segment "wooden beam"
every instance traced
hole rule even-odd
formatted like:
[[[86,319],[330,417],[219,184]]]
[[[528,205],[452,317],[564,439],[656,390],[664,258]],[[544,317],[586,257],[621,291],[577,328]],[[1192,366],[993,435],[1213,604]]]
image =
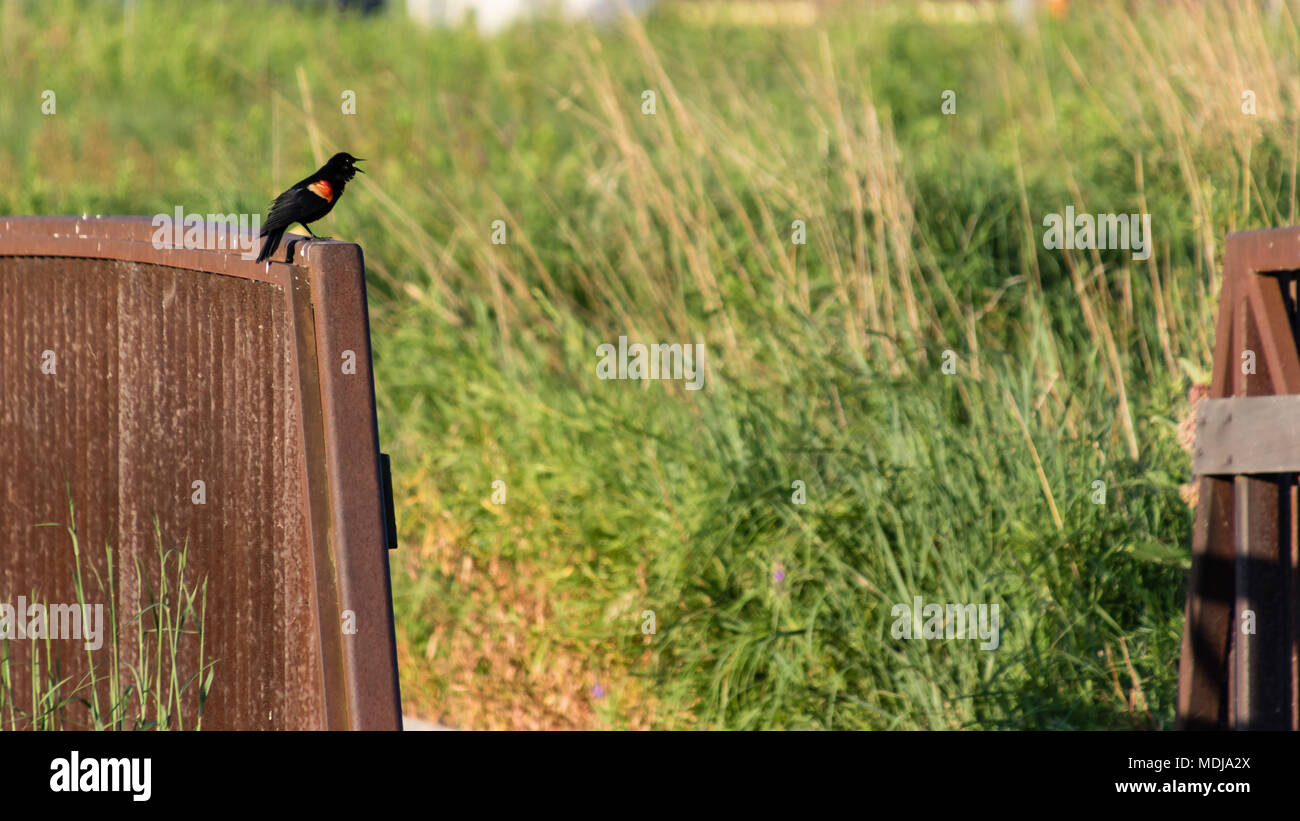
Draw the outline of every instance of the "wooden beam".
[[[1290,395],[1260,396],[1202,400],[1197,407],[1197,433],[1193,469],[1196,475],[1227,475],[1293,473],[1300,472],[1300,394]]]

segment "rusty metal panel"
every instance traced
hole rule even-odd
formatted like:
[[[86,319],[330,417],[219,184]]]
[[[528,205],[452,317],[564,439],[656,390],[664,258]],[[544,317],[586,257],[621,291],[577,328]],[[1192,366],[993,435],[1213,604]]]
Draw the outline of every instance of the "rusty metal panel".
[[[73,602],[71,539],[63,529],[35,525],[68,521],[71,498],[84,572],[108,576],[105,545],[113,551],[112,581],[124,666],[139,665],[140,622],[132,618],[160,572],[155,527],[169,547],[188,546],[188,577],[208,580],[204,656],[216,662],[203,727],[221,729],[399,729],[400,718],[364,287],[359,247],[343,243],[297,241],[295,262],[252,263],[236,251],[155,247],[147,218],[0,218],[0,582],[0,604],[34,592],[52,602]],[[335,380],[325,357],[339,345],[358,352],[357,372]],[[74,679],[86,673],[86,652],[76,642],[59,659]],[[30,662],[35,643],[9,641],[17,665]],[[13,696],[23,704],[31,685],[18,675]],[[187,690],[183,714],[197,713],[197,689]],[[340,618],[351,609],[357,632],[346,633]]]
[[[1234,603],[1233,526],[1233,485],[1231,479],[1203,476],[1198,479],[1199,501],[1196,512],[1180,659],[1176,726],[1180,729],[1212,729],[1222,726],[1226,717],[1227,682],[1226,677]]]

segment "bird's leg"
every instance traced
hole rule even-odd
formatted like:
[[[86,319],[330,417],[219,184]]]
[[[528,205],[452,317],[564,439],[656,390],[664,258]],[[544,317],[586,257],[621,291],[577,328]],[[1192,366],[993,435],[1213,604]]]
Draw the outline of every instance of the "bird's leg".
[[[309,234],[312,238],[319,239],[319,237],[312,231],[308,225],[302,223],[302,226]]]

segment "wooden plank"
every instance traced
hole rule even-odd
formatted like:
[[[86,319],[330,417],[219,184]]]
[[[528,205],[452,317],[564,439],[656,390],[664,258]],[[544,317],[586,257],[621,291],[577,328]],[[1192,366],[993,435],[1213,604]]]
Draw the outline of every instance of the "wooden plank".
[[[1202,400],[1197,407],[1197,437],[1192,470],[1198,475],[1232,475],[1300,472],[1300,394],[1292,395],[1238,397]]]

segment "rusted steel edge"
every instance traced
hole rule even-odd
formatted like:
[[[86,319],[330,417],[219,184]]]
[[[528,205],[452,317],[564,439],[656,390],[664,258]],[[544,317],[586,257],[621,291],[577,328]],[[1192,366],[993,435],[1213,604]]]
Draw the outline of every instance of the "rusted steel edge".
[[[350,729],[344,656],[341,641],[337,566],[330,545],[330,508],[328,467],[325,456],[326,435],[324,430],[315,326],[307,271],[290,268],[285,294],[287,313],[294,341],[293,376],[299,399],[297,432],[305,446],[299,468],[304,494],[300,501],[307,532],[314,578],[315,605],[312,609],[321,652],[318,679],[322,687],[324,710],[322,729]]]
[[[328,466],[331,519],[330,539],[338,569],[340,609],[352,619],[352,629],[342,636],[352,729],[399,731],[402,727],[386,537],[387,528],[376,417],[364,265],[360,246],[336,243],[325,245],[312,244],[302,250],[300,258],[310,273],[311,298],[314,311],[324,427],[325,456]]]
[[[270,282],[285,287],[288,281],[283,266],[290,248],[299,248],[308,238],[288,233],[271,261],[260,263],[244,258],[240,250],[223,248],[208,249],[170,246],[155,247],[153,239],[156,232],[149,217],[81,217],[57,216],[53,217],[0,217],[0,256],[59,256],[117,260],[159,265]],[[245,236],[246,241],[254,242],[257,238]]]
[[[1225,286],[1227,282],[1227,256],[1234,251],[1239,258],[1243,274],[1289,270],[1300,268],[1300,226],[1285,227],[1228,233],[1225,244]]]
[[[384,539],[377,430],[364,270],[358,245],[288,234],[273,260],[260,263],[244,258],[241,250],[155,247],[153,222],[147,217],[0,217],[0,256],[56,256],[121,260],[262,281],[280,286],[284,291],[297,352],[295,366],[301,411],[300,424],[308,460],[302,467],[308,490],[305,511],[315,567],[326,709],[325,724],[330,729],[401,729],[400,697],[395,652],[391,590]],[[343,349],[356,352],[356,373],[344,375],[338,367]],[[354,612],[357,634],[342,636],[341,614],[345,609]],[[314,356],[323,368],[303,368]],[[297,255],[292,266],[284,261],[289,253]]]

